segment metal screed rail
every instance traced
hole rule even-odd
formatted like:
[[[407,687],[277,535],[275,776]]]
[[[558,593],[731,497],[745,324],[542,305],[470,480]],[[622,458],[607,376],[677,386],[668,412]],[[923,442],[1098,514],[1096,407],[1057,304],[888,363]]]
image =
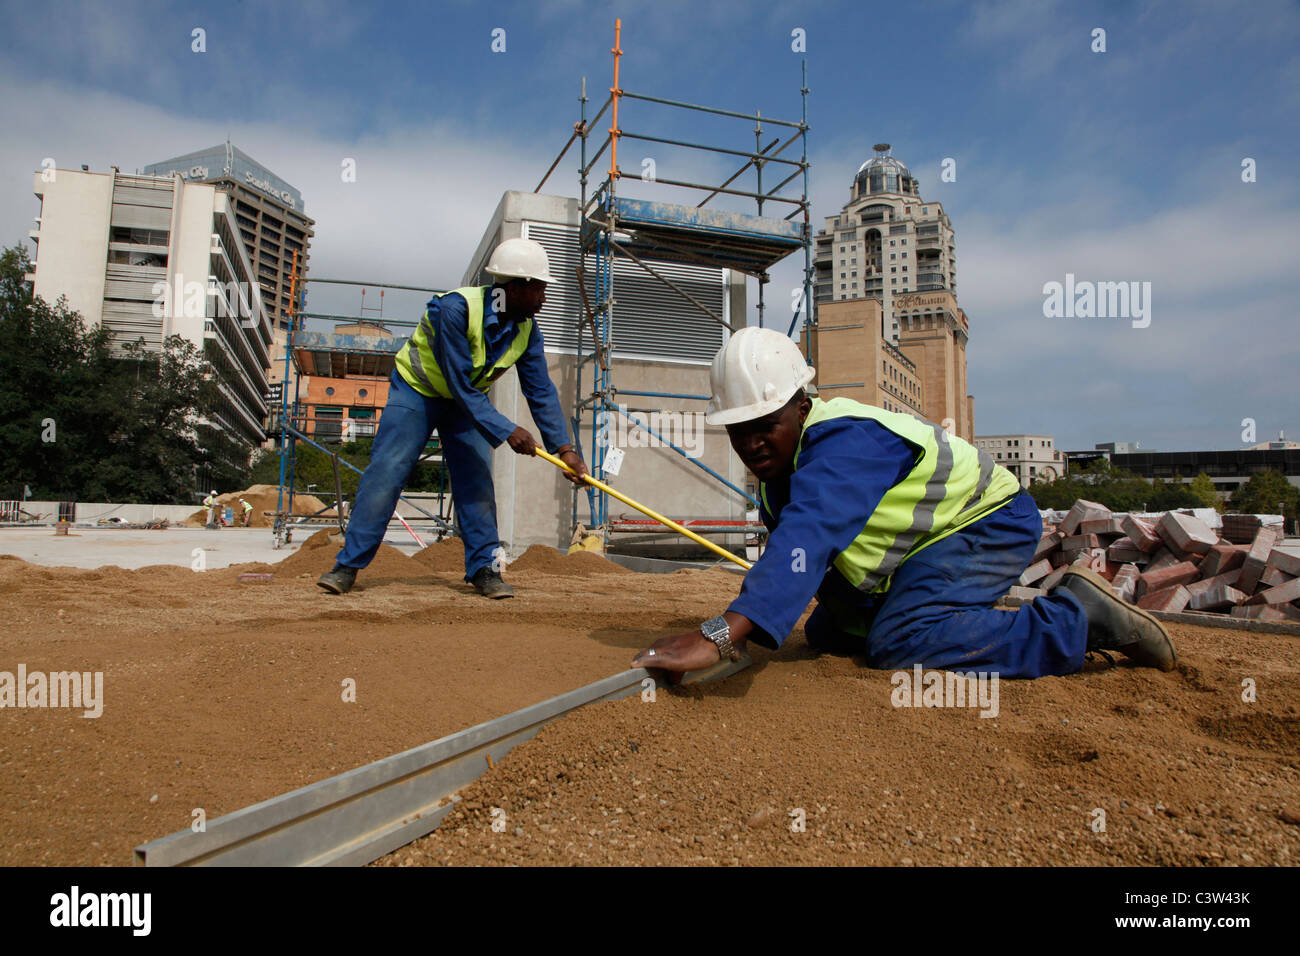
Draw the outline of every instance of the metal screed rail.
[[[202,833],[187,829],[136,847],[135,863],[147,866],[330,866],[365,865],[434,830],[457,801],[456,792],[474,781],[515,746],[533,737],[545,724],[589,703],[619,699],[641,691],[647,679],[656,678],[655,672],[634,668],[496,719],[207,822]],[[744,653],[738,662],[722,661],[708,669],[683,676],[682,685],[721,679],[748,667],[752,660]]]

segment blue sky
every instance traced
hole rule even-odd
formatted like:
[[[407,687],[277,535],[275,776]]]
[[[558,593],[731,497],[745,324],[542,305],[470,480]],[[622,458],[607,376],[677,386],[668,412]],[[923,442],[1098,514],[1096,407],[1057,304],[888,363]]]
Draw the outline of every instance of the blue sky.
[[[596,105],[610,85],[614,17],[623,17],[623,86],[629,90],[792,119],[799,114],[799,54],[791,51],[791,30],[806,31],[814,222],[836,213],[873,142],[887,141],[920,179],[923,198],[942,202],[957,231],[958,298],[970,318],[969,380],[979,433],[1054,433],[1059,447],[1086,448],[1106,440],[1135,440],[1151,450],[1240,447],[1243,418],[1254,418],[1260,438],[1300,435],[1296,382],[1300,252],[1296,158],[1300,126],[1300,7],[1293,3],[732,3],[150,4],[6,4],[0,59],[5,137],[0,146],[0,243],[24,238],[38,207],[29,182],[45,156],[65,167],[134,168],[230,139],[301,190],[316,225],[312,274],[445,287],[456,284],[503,190],[533,188],[569,134],[582,75]],[[1044,318],[1042,286],[1069,272],[1084,280],[1152,282],[1152,325],[1140,330],[1124,320]],[[754,137],[744,122],[666,113],[640,104],[626,108],[624,125],[749,149]],[[707,179],[730,164],[639,145],[665,177]],[[312,310],[355,312],[358,291],[316,287]],[[576,192],[575,164],[565,159],[547,191]],[[389,295],[387,313],[413,317],[420,300]],[[776,270],[773,291],[798,283],[797,264]],[[340,182],[342,159],[357,160],[357,182]],[[1257,182],[1240,181],[1245,157],[1256,160]],[[941,162],[956,160],[956,182],[940,182]],[[205,29],[206,52],[193,53],[191,30]],[[1105,29],[1106,52],[1091,51],[1093,29]],[[505,30],[505,53],[490,50],[495,29]]]

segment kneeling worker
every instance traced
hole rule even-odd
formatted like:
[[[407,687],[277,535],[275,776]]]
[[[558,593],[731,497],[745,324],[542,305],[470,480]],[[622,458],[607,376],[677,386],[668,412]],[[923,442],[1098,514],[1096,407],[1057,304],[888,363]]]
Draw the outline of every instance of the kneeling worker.
[[[358,570],[368,565],[379,548],[403,487],[433,431],[437,430],[450,480],[456,516],[465,551],[466,580],[487,598],[509,598],[514,594],[493,560],[499,546],[490,450],[506,441],[517,454],[533,455],[537,442],[527,430],[514,424],[493,407],[486,394],[491,384],[513,365],[518,366],[520,386],[547,448],[578,473],[565,475],[577,485],[588,470],[571,442],[555,387],[548,376],[542,333],[533,320],[544,304],[546,284],[551,281],[547,252],[535,240],[507,239],[495,249],[485,270],[498,281],[490,286],[457,289],[432,299],[417,330],[398,353],[388,395],[365,474],[361,478],[342,549],[332,570],[320,578],[317,585],[337,595],[351,590]]]
[[[1015,477],[982,451],[931,423],[843,398],[823,401],[804,392],[814,374],[791,339],[773,330],[747,328],[734,335],[713,360],[708,423],[726,425],[733,450],[760,481],[762,519],[771,532],[764,553],[747,574],[739,596],[722,615],[705,622],[700,629],[663,638],[636,656],[632,664],[679,672],[705,668],[751,641],[773,649],[783,642],[815,594],[819,604],[806,622],[806,638],[815,650],[863,654],[871,668],[894,669],[914,666],[995,673],[1006,679],[1078,672],[1087,652],[1116,650],[1144,666],[1173,669],[1176,651],[1158,620],[1114,596],[1106,580],[1086,567],[1072,566],[1054,591],[1010,612],[993,608],[1031,561],[1043,528],[1036,505]]]

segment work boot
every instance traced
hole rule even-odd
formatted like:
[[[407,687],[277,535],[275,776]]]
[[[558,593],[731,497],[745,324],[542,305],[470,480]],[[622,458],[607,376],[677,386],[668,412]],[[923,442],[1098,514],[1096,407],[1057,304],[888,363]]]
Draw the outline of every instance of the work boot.
[[[1141,666],[1154,667],[1164,671],[1172,670],[1176,662],[1176,653],[1170,637],[1161,623],[1149,613],[1127,603],[1115,595],[1104,578],[1086,566],[1071,566],[1055,590],[1064,589],[1076,597],[1083,606],[1088,624],[1087,651],[1119,651]]]
[[[333,594],[346,594],[353,586],[357,573],[357,568],[340,565],[336,565],[333,570],[322,575],[317,582],[318,586]]]
[[[489,566],[485,566],[475,573],[470,582],[480,595],[493,599],[512,598],[514,594],[512,587],[502,579],[500,573],[494,570]]]

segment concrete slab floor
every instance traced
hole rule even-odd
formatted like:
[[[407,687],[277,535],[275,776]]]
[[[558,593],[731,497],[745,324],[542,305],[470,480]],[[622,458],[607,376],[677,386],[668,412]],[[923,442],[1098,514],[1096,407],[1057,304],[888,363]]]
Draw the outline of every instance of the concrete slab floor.
[[[296,529],[293,543],[278,550],[274,548],[270,530],[265,528],[224,528],[219,530],[173,527],[162,530],[142,530],[74,527],[68,536],[57,536],[51,526],[29,528],[13,527],[0,529],[0,554],[12,555],[34,564],[95,569],[110,564],[129,570],[156,564],[192,567],[195,548],[203,548],[206,569],[217,569],[248,562],[278,563],[290,555],[319,528]],[[389,531],[384,541],[410,555],[419,548],[400,525],[396,532]]]

